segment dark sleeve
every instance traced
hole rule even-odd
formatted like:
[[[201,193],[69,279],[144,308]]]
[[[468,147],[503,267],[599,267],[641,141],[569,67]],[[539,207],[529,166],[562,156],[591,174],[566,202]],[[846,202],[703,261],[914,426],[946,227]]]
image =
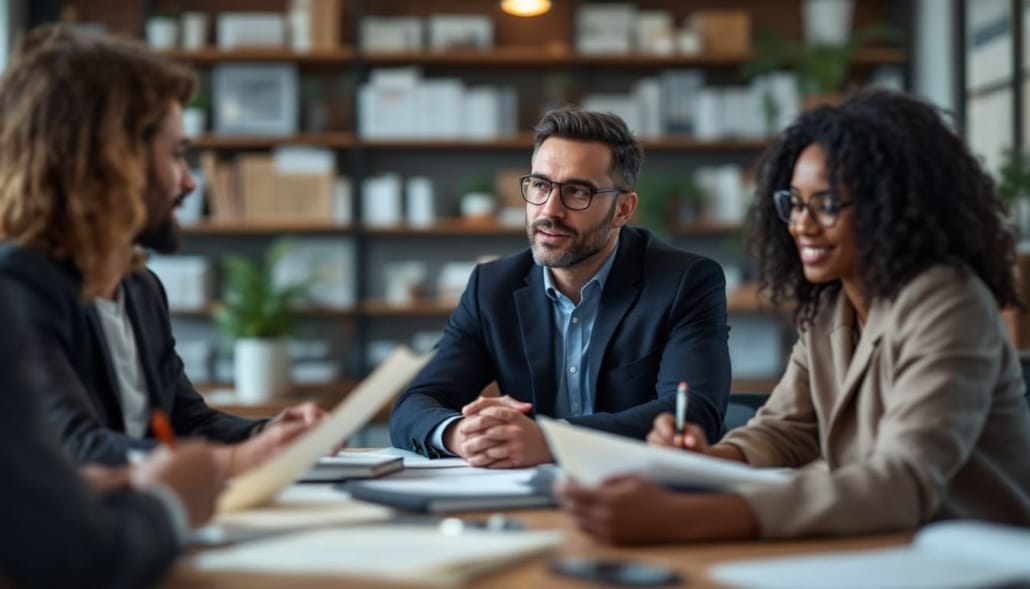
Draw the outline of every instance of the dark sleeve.
[[[478,287],[481,271],[476,267],[456,309],[451,315],[437,348],[436,354],[395,403],[390,418],[391,441],[394,446],[436,457],[430,442],[433,430],[446,419],[460,414],[461,407],[475,399],[485,386],[496,378],[484,339],[478,301]]]
[[[159,355],[158,379],[165,390],[161,391],[161,396],[173,395],[172,413],[169,417],[177,435],[191,435],[228,443],[236,443],[249,437],[255,426],[267,420],[245,419],[210,408],[185,374],[183,363],[175,350],[175,341],[172,333],[166,293],[159,279],[150,270],[145,270],[144,277],[160,298],[160,307],[154,310],[161,323],[159,332],[165,341],[148,341],[148,349],[165,350]]]
[[[702,427],[711,443],[721,438],[731,382],[725,286],[725,279],[721,266],[707,258],[698,258],[687,268],[682,270],[669,315],[670,328],[667,339],[659,344],[661,348],[658,375],[655,386],[656,399],[623,411],[570,418],[570,423],[641,439],[650,431],[654,418],[660,413],[674,411],[676,390],[680,380],[689,383],[689,399],[687,420]]]
[[[23,351],[24,341],[13,337],[9,321],[4,320],[0,376],[0,468],[4,474],[0,494],[0,576],[7,577],[18,587],[140,587],[153,585],[172,563],[179,552],[173,526],[164,508],[156,498],[145,494],[121,493],[99,498],[90,491],[63,454],[51,429],[43,420],[36,402],[38,393],[36,376],[47,368],[39,364],[36,352],[27,357]]]

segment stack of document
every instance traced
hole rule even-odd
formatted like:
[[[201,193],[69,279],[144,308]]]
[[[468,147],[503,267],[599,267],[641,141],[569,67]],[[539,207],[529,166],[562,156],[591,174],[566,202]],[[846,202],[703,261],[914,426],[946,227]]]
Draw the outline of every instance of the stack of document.
[[[375,481],[357,481],[345,483],[338,488],[350,494],[353,498],[418,512],[440,513],[554,506],[554,502],[548,485],[543,489],[534,479],[539,478],[537,469],[490,469],[447,465],[440,468],[407,468],[402,472]]]
[[[348,479],[360,479],[375,478],[403,469],[403,458],[399,456],[391,456],[377,453],[352,451],[344,450],[335,455],[319,458],[316,464],[302,475],[299,482],[336,482]]]

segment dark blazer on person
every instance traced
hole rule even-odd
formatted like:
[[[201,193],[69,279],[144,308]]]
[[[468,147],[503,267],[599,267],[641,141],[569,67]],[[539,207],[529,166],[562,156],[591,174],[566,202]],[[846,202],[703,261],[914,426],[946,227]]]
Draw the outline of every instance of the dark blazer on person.
[[[150,431],[146,439],[135,439],[125,434],[115,370],[108,344],[94,306],[80,299],[81,276],[71,264],[54,260],[35,249],[7,242],[0,246],[0,276],[10,284],[11,297],[16,300],[27,317],[31,338],[41,351],[45,379],[41,399],[45,415],[55,429],[69,454],[78,461],[122,465],[130,448],[149,450],[157,444]],[[151,407],[160,408],[167,414],[177,435],[194,436],[230,443],[246,439],[259,421],[239,418],[209,408],[185,375],[182,362],[175,350],[165,293],[157,277],[147,269],[141,269],[126,277],[121,284],[127,312],[133,327]]]
[[[40,357],[26,348],[26,331],[19,329],[23,317],[15,311],[13,292],[0,280],[0,324],[4,325],[0,333],[0,472],[4,473],[0,487],[0,586],[8,581],[19,587],[91,587],[130,588],[152,586],[180,552],[174,528],[166,509],[154,495],[121,491],[99,497],[88,488],[64,454],[51,426],[43,419],[38,401],[43,394],[37,384],[46,367],[39,363]]]
[[[645,438],[657,413],[674,410],[676,385],[685,380],[690,384],[689,420],[701,424],[712,441],[720,437],[730,386],[725,281],[721,267],[712,260],[670,247],[642,228],[623,227],[615,259],[604,286],[589,346],[591,372],[588,382],[595,394],[593,414],[570,418],[571,423],[636,438]],[[501,393],[533,404],[533,414],[554,416],[557,393],[555,343],[560,336],[555,324],[551,299],[546,296],[542,268],[535,263],[530,250],[476,267],[457,308],[450,317],[435,356],[396,402],[389,421],[393,445],[435,457],[431,437],[437,425],[460,412],[462,406],[475,399],[485,386],[496,380]]]

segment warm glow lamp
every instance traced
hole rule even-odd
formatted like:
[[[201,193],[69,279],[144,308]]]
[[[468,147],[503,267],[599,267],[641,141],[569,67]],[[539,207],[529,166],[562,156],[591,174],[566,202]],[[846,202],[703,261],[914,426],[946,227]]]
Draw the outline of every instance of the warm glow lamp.
[[[501,7],[504,12],[517,16],[530,17],[544,14],[550,10],[551,6],[551,0],[501,0]]]

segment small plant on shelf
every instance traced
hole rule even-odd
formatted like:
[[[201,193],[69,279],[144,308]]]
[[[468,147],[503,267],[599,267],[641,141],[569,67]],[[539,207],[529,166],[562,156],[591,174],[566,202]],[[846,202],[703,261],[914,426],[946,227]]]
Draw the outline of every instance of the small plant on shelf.
[[[286,285],[276,284],[275,269],[290,248],[287,241],[278,241],[269,249],[264,266],[259,266],[250,260],[230,254],[223,259],[224,300],[222,304],[214,313],[214,318],[221,331],[234,342],[235,380],[237,394],[243,402],[263,402],[274,396],[288,393],[290,385],[290,363],[286,339],[291,332],[298,318],[298,306],[307,299],[312,279]]]
[[[1027,236],[1030,232],[1030,158],[1016,150],[1010,149],[1005,151],[1003,163],[999,170],[996,192],[999,199],[1006,205],[1010,219],[1021,236]]]
[[[843,98],[844,85],[851,64],[860,49],[874,42],[898,42],[901,36],[895,27],[882,24],[874,24],[855,31],[845,44],[835,44],[823,42],[809,43],[789,38],[777,30],[766,28],[760,29],[756,32],[754,58],[743,68],[743,75],[751,77],[778,70],[791,69],[797,74],[798,90],[806,106],[828,103],[839,103]]]

